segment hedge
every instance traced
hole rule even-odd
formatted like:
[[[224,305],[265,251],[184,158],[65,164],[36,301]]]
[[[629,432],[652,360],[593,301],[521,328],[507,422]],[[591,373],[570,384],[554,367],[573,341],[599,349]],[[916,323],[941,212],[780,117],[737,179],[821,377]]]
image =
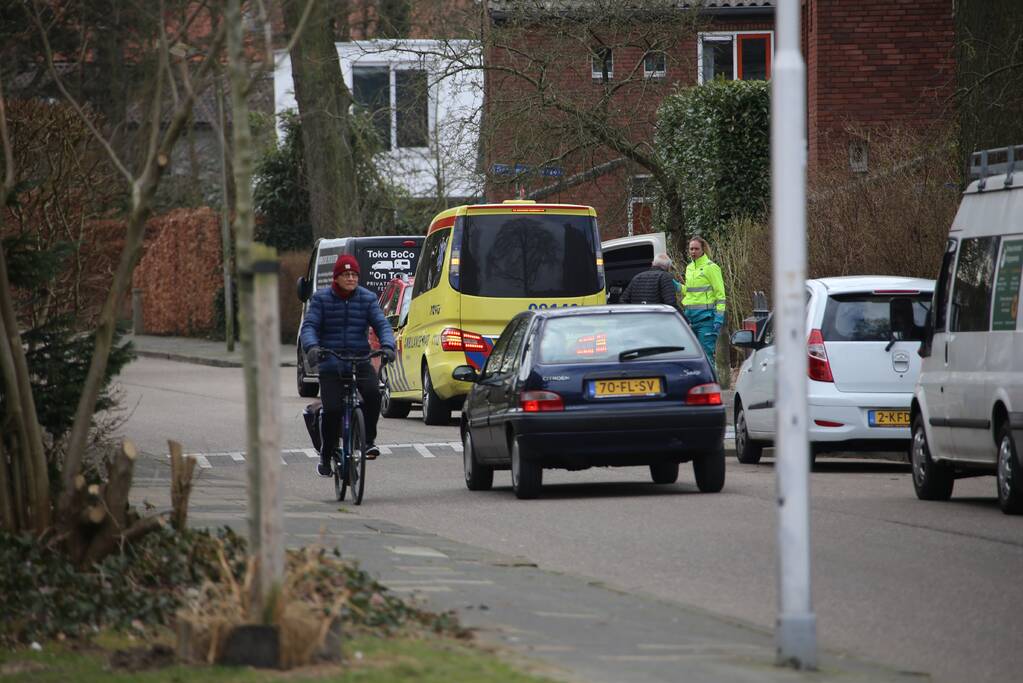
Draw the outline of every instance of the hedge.
[[[770,85],[764,81],[734,81],[716,80],[706,84],[680,89],[663,100],[659,109],[655,142],[662,162],[675,183],[683,204],[683,224],[689,234],[698,233],[712,238],[719,235],[731,220],[746,218],[760,221],[767,213],[770,194],[770,170],[769,125]]]

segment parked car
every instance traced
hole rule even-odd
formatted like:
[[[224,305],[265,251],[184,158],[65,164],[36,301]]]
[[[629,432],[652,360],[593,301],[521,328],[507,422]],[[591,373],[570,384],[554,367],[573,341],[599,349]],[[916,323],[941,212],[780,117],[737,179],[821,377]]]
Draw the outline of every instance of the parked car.
[[[470,490],[487,490],[492,487],[494,470],[511,469],[513,491],[518,498],[534,498],[541,492],[543,468],[579,470],[597,466],[648,466],[654,483],[669,484],[677,481],[680,463],[692,461],[696,482],[700,492],[719,492],[725,481],[723,440],[726,418],[718,383],[698,341],[679,313],[669,306],[604,306],[551,310],[532,310],[517,315],[505,328],[481,371],[465,364],[452,371],[456,380],[473,383],[462,410],[461,426],[465,483]]]
[[[934,284],[932,280],[887,276],[855,276],[813,279],[806,282],[809,434],[812,459],[819,453],[842,451],[906,451],[910,436],[910,403],[920,368],[919,341],[893,336],[889,304],[896,296],[908,302],[913,320],[922,325],[929,309]],[[758,330],[741,329],[733,334],[732,345],[753,351],[740,368],[735,387],[734,406],[736,456],[740,463],[759,463],[764,448],[772,445],[775,437],[775,355],[773,319],[770,315]]]
[[[654,255],[667,252],[667,241],[664,231],[630,236],[604,241],[601,246],[603,258],[608,305],[618,303],[621,294],[635,275],[650,268]]]
[[[1018,445],[1023,442],[1023,333],[1020,294],[1023,269],[1023,185],[1013,181],[1013,160],[1023,156],[1023,145],[975,153],[970,167],[976,180],[967,188],[951,227],[930,313],[922,327],[909,324],[905,312],[910,302],[900,299],[891,302],[893,320],[905,320],[899,331],[905,336],[922,336],[922,368],[911,404],[912,440],[910,451],[916,495],[925,501],[950,499],[956,478],[985,474],[996,476],[996,492],[1001,509],[1008,514],[1023,514],[1023,456]],[[998,157],[1006,163],[990,163]]]
[[[360,264],[361,275],[359,284],[379,295],[394,278],[413,275],[424,239],[421,235],[408,236],[347,237],[317,240],[311,252],[305,275],[297,280],[297,296],[303,304],[302,315],[303,321],[306,310],[306,304],[314,291],[331,285],[333,265],[341,254],[354,255]],[[319,390],[318,375],[315,369],[308,365],[298,339],[297,344],[297,393],[303,397],[315,397]],[[395,265],[395,258],[402,264],[401,268]],[[388,267],[377,267],[384,262]],[[302,333],[300,324],[298,336]]]
[[[403,327],[395,361],[386,374],[392,404],[421,402],[424,422],[429,425],[448,424],[452,409],[459,409],[470,386],[451,377],[453,368],[465,364],[481,369],[500,331],[519,311],[601,304],[605,302],[604,277],[596,215],[592,207],[566,204],[543,204],[528,200],[509,200],[498,204],[464,205],[442,211],[431,222],[416,275],[407,322]]]
[[[415,279],[414,277],[400,277],[391,281],[382,293],[379,301],[385,317],[391,326],[395,333],[396,344],[401,345],[400,330],[407,316]],[[380,370],[381,388],[381,413],[384,417],[393,418],[405,418],[411,410],[412,402],[392,402],[387,378],[388,366],[377,366]],[[379,346],[379,342],[375,333],[371,328],[369,332],[371,346],[375,351]]]

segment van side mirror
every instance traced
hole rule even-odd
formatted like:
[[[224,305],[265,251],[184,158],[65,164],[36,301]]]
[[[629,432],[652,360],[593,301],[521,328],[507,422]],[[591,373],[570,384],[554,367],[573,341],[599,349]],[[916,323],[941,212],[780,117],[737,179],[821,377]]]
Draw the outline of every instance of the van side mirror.
[[[454,368],[452,372],[452,378],[459,381],[474,383],[479,380],[479,376],[475,369],[467,365],[462,365]]]
[[[924,337],[924,328],[915,324],[913,301],[907,297],[894,297],[890,302],[890,318],[891,340],[896,341],[922,341]]]
[[[305,277],[303,276],[298,278],[296,285],[298,299],[304,303],[308,301],[312,293],[312,283]]]
[[[753,330],[741,329],[734,332],[730,341],[731,345],[741,348],[746,348],[751,349],[755,348],[754,335]]]
[[[392,314],[385,317],[387,321],[393,330],[397,329],[398,325],[399,317],[397,314]]]

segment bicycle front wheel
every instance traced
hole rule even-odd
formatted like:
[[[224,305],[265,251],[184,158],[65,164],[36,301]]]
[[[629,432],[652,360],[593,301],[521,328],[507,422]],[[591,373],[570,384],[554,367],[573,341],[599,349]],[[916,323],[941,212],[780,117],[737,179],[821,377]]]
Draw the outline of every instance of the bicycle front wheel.
[[[360,505],[363,499],[365,484],[366,460],[364,456],[365,446],[365,426],[363,413],[361,409],[357,408],[353,412],[351,426],[351,435],[348,465],[350,483],[354,505]]]

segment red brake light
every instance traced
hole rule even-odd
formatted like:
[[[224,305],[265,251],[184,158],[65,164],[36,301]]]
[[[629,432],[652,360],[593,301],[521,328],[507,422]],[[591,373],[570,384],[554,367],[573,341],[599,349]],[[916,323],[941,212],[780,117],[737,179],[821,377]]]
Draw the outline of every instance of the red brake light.
[[[920,293],[920,290],[910,289],[881,289],[877,290],[873,290],[872,294],[879,295],[916,295]]]
[[[403,241],[402,246],[408,247],[412,247],[416,245],[416,242],[413,240],[407,240]]]
[[[815,418],[814,423],[819,426],[832,428],[845,426],[842,423],[828,420],[816,419]]]
[[[525,391],[520,394],[520,406],[523,412],[556,412],[564,410],[564,405],[561,396],[554,392],[546,391]]]
[[[721,405],[722,403],[720,386],[716,383],[708,383],[691,388],[687,393],[686,398],[686,405]]]
[[[441,333],[441,345],[443,351],[481,352],[486,353],[487,349],[486,343],[484,337],[478,334],[466,331],[456,328],[445,328]]]
[[[808,361],[808,375],[810,379],[823,382],[832,382],[834,381],[821,331],[820,329],[813,329],[810,334],[807,345]]]
[[[462,334],[462,330],[455,328],[445,328],[441,333],[441,345],[443,351],[464,351]]]

